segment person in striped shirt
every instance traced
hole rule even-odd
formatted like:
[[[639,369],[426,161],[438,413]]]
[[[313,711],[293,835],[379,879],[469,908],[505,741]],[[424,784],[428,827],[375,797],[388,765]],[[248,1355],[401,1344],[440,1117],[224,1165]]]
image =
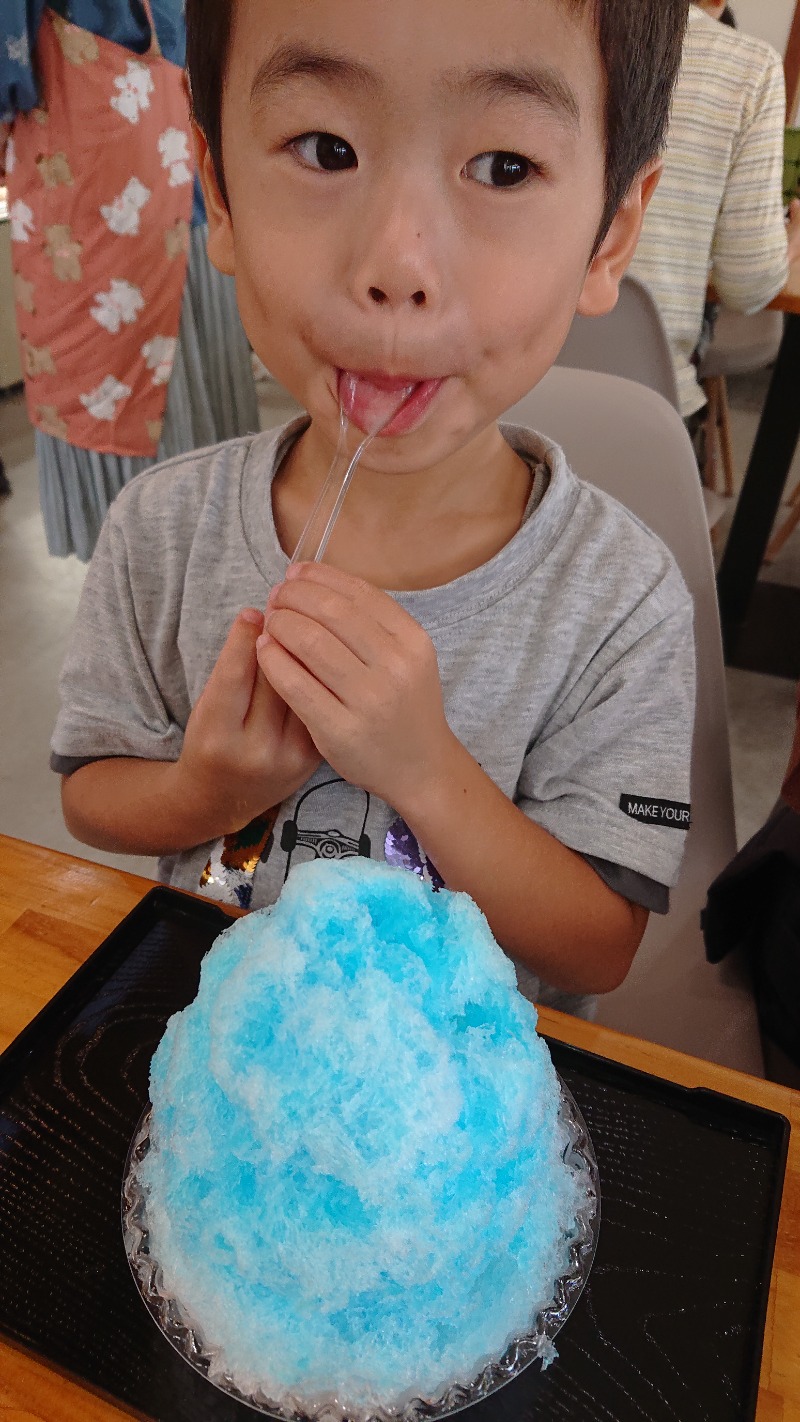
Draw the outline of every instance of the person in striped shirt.
[[[688,419],[704,406],[705,399],[692,358],[701,334],[708,281],[712,281],[723,303],[733,310],[749,314],[764,308],[785,285],[789,263],[800,256],[800,202],[793,203],[787,223],[783,212],[782,183],[785,94],[782,60],[769,44],[715,22],[725,7],[722,3],[691,4],[681,70],[674,96],[662,178],[646,213],[640,242],[630,270],[650,288],[661,311],[675,360],[682,414]]]

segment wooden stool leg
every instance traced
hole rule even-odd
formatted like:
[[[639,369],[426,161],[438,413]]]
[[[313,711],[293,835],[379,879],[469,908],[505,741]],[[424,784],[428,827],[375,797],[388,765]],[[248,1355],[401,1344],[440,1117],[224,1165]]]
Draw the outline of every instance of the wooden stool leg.
[[[723,375],[719,380],[719,422],[721,455],[724,474],[724,495],[731,498],[734,491],[733,479],[734,463],[730,427],[730,416],[726,380]]]
[[[764,563],[770,563],[774,561],[800,522],[800,483],[793,493],[789,501],[791,511],[776,532],[768,545],[764,557]]]
[[[703,467],[701,471],[701,481],[710,491],[716,491],[716,453],[719,416],[719,397],[718,380],[715,376],[703,382],[708,404],[705,428],[705,446]]]

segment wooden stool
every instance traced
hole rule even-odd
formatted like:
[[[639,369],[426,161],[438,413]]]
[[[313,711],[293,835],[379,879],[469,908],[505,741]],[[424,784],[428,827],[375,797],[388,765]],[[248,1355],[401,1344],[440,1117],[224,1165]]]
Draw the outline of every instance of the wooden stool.
[[[763,560],[768,564],[774,561],[800,522],[800,483],[788,500],[790,511],[775,533],[768,545]]]
[[[725,497],[733,496],[733,459],[726,377],[721,374],[706,377],[702,381],[707,400],[707,414],[704,427],[705,443],[703,466],[701,470],[702,482],[712,492],[717,492],[717,448],[720,453],[724,478],[723,491]]]
[[[751,316],[745,316],[722,307],[717,318],[713,339],[700,365],[698,373],[708,400],[708,413],[705,428],[705,455],[701,475],[703,484],[716,492],[717,452],[719,448],[724,478],[724,494],[729,497],[733,494],[733,461],[726,377],[762,369],[776,359],[783,332],[783,316],[778,312],[766,310]]]

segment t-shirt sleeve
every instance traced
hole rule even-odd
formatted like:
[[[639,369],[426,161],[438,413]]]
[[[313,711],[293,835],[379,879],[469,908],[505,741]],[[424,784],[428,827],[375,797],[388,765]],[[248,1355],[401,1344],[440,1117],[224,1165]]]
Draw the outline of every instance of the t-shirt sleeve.
[[[526,756],[514,801],[527,815],[575,852],[620,866],[666,887],[676,883],[690,818],[690,779],[695,687],[695,671],[692,606],[688,595],[679,607],[632,637],[628,625],[622,625],[585,671]]]
[[[594,855],[584,854],[583,858],[613,891],[633,903],[637,904],[651,912],[665,914],[669,912],[670,896],[668,887],[651,878],[636,871]]]
[[[139,580],[130,568],[126,540],[111,511],[104,525],[86,577],[59,682],[60,706],[51,742],[51,768],[66,774],[89,761],[117,756],[169,761],[179,758],[185,721],[182,669],[177,651],[172,654],[169,689],[160,684],[155,668],[159,646],[175,645],[175,632],[170,623],[178,614],[167,598],[158,606],[150,589],[138,586]]]
[[[737,311],[751,313],[761,310],[784,286],[788,272],[788,246],[782,198],[785,109],[785,90],[782,65],[777,55],[768,63],[747,99],[744,124],[733,151],[731,166],[713,240],[711,277],[724,304]]]

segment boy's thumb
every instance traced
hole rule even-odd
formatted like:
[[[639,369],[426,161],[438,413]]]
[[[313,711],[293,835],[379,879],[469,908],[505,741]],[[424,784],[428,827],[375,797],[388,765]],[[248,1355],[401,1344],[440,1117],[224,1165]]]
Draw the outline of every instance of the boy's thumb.
[[[223,698],[229,711],[243,720],[249,707],[257,665],[256,642],[263,628],[263,614],[252,608],[245,608],[236,616],[209,679],[209,686],[214,696]]]

